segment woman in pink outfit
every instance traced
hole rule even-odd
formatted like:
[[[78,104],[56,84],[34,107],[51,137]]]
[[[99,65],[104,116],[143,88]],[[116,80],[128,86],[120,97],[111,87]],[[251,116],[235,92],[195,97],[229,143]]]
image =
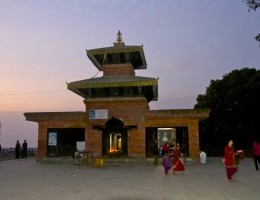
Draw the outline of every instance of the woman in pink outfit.
[[[169,154],[165,154],[163,157],[162,166],[163,164],[165,175],[167,175],[169,170],[171,167],[171,159]]]

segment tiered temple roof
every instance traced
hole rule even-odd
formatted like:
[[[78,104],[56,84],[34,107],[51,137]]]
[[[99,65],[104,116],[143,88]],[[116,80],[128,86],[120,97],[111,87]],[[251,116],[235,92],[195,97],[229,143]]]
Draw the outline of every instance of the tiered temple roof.
[[[68,89],[72,91],[86,99],[90,98],[123,97],[131,97],[144,96],[148,102],[158,100],[158,80],[154,78],[135,76],[134,70],[141,69],[146,69],[147,65],[144,54],[143,50],[143,46],[126,46],[122,40],[122,35],[119,30],[117,37],[117,40],[112,47],[108,47],[102,48],[97,49],[87,50],[87,55],[92,62],[98,69],[104,73],[102,77],[93,78],[72,82],[67,84]]]

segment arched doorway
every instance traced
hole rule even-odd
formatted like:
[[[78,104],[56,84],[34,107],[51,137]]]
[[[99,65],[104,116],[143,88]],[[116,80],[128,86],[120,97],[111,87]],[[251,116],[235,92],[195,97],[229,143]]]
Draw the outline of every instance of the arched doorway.
[[[107,121],[105,125],[105,127],[102,132],[102,155],[105,156],[127,156],[127,130],[124,125],[124,123],[120,120],[116,118],[113,117]]]

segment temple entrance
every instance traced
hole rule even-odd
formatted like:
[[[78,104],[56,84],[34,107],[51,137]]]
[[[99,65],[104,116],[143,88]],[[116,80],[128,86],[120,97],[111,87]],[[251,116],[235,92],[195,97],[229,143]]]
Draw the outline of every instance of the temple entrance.
[[[176,141],[180,144],[182,152],[184,157],[189,157],[189,142],[188,127],[179,127],[177,128],[176,129]]]
[[[168,144],[169,142],[170,148],[174,149],[175,148],[177,143],[181,146],[181,150],[183,154],[183,156],[188,157],[189,155],[189,147],[188,132],[188,128],[186,127],[174,127],[170,128],[148,127],[150,128],[146,128],[146,157],[153,157],[156,155],[162,156],[161,155],[162,146],[167,142]]]
[[[109,153],[115,153],[122,152],[122,136],[120,132],[111,132],[109,135],[110,138],[108,139],[110,139],[109,144]]]
[[[104,130],[102,136],[102,155],[105,156],[127,156],[127,135],[127,131],[123,129],[119,129],[117,130]]]
[[[102,155],[105,156],[127,156],[127,130],[128,129],[124,128],[124,125],[122,121],[113,117],[111,119],[106,122],[105,127],[106,127],[102,132]]]

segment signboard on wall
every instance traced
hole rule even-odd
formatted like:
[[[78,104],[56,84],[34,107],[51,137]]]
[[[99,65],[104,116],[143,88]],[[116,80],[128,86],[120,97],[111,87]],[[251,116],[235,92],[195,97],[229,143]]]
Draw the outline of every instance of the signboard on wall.
[[[81,152],[85,150],[85,142],[83,141],[78,141],[76,142],[77,148],[77,150]]]
[[[89,119],[108,119],[108,110],[104,110],[106,109],[102,110],[90,110],[89,113]]]
[[[48,137],[48,145],[51,146],[57,146],[57,132],[49,132]]]

